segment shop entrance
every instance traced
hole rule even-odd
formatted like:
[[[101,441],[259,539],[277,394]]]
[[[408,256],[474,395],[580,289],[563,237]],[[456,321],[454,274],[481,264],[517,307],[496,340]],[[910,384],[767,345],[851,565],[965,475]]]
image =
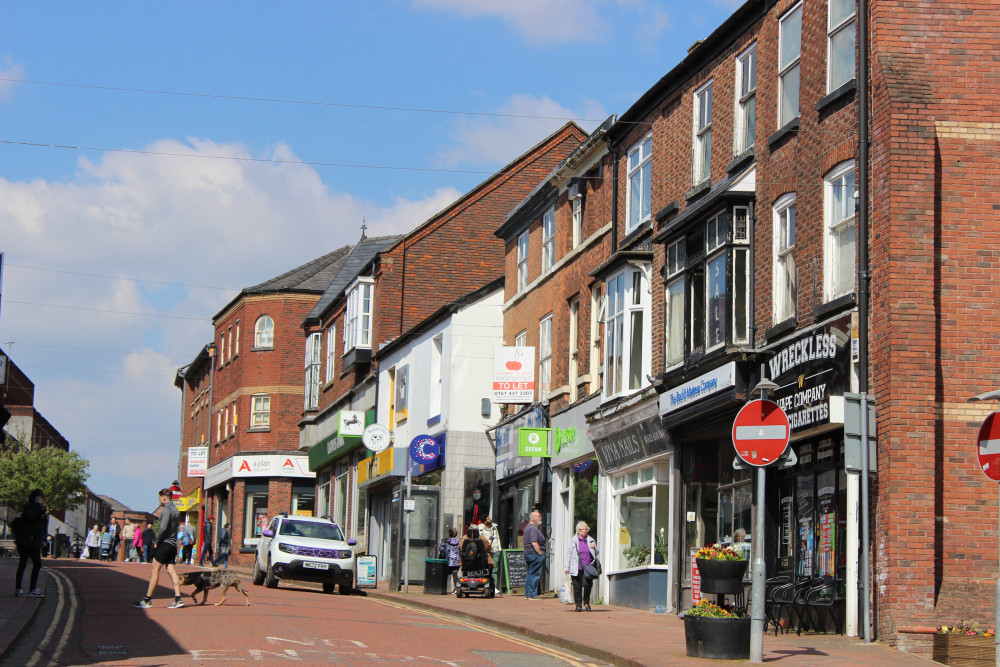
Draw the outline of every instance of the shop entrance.
[[[427,558],[436,558],[439,529],[439,516],[440,486],[412,486],[411,493],[415,510],[410,514],[409,533],[409,549],[408,580],[410,584],[422,585],[424,581],[425,562]],[[405,487],[399,487],[393,494],[392,511],[392,544],[390,585],[392,589],[398,590],[404,585],[404,573],[403,562],[405,550],[402,498],[405,494]]]

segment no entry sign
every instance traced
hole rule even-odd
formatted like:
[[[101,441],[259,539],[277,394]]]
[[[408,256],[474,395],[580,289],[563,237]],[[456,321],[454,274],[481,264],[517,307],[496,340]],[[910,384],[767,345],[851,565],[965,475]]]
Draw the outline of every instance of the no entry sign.
[[[986,418],[980,430],[978,438],[978,460],[984,474],[991,480],[1000,481],[1000,417],[1000,413],[994,412]]]
[[[766,466],[775,462],[784,452],[789,442],[789,422],[786,414],[777,404],[769,400],[758,399],[750,402],[741,409],[734,420],[732,438],[737,456],[747,464],[755,466]]]

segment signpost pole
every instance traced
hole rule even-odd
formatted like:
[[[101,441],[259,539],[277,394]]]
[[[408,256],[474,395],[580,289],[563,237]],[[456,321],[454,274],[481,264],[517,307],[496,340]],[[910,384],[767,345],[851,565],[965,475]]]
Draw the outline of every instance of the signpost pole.
[[[410,512],[406,510],[407,501],[411,498],[411,478],[410,463],[407,459],[406,488],[406,494],[403,503],[404,535],[404,562],[403,566],[404,588],[404,592],[408,594],[409,574],[410,523]]]
[[[760,466],[757,471],[756,515],[752,542],[753,550],[751,604],[751,621],[750,662],[760,664],[763,659],[763,642],[765,611],[765,601],[764,597],[766,582],[764,555],[764,530],[765,514],[764,510],[766,467]],[[761,390],[761,400],[767,400],[768,393],[766,388]],[[764,377],[764,365],[761,363],[761,377]]]

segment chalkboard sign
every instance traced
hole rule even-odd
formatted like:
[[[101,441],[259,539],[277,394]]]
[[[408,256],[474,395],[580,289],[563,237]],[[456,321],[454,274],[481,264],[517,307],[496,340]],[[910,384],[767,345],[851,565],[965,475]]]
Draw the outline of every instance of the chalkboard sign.
[[[526,582],[527,568],[523,549],[505,549],[503,552],[503,561],[506,586],[508,590],[517,589],[523,590]]]

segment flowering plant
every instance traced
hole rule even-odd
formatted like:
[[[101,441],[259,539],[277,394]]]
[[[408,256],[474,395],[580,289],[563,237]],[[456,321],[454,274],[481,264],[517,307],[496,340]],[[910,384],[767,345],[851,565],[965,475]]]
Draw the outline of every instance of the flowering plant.
[[[740,614],[734,610],[718,606],[707,599],[702,599],[697,605],[687,610],[684,615],[695,617],[724,618],[741,618]]]
[[[707,560],[742,561],[744,557],[742,552],[731,547],[723,547],[718,544],[713,544],[700,548],[696,554],[696,559]]]
[[[942,634],[950,634],[974,636],[976,635],[991,636],[995,635],[994,631],[983,629],[977,621],[960,621],[952,626],[942,626],[939,632]]]

